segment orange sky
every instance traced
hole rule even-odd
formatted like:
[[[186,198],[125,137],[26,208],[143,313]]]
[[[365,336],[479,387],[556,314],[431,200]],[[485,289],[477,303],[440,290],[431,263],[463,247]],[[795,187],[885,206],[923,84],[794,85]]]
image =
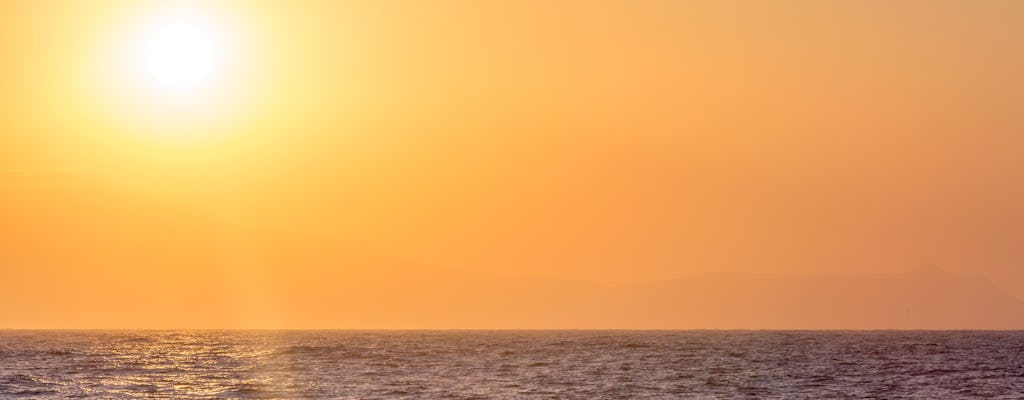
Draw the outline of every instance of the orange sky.
[[[433,291],[404,290],[393,282],[414,276],[431,283],[439,270],[617,285],[715,273],[815,275],[901,273],[930,264],[955,273],[985,275],[1010,296],[1024,297],[1024,23],[1024,1],[786,1],[782,2],[578,1],[279,2],[275,1],[125,2],[32,1],[6,5],[0,24],[0,327],[362,327],[344,318],[348,309],[385,310],[378,300],[355,305],[297,297],[362,285],[399,306],[429,300]],[[208,27],[222,51],[217,70],[193,92],[171,94],[158,89],[125,60],[161,14],[191,14]],[[560,327],[556,319],[532,324],[498,318],[427,323],[409,316],[390,319],[387,327]],[[585,326],[645,327],[596,322]]]

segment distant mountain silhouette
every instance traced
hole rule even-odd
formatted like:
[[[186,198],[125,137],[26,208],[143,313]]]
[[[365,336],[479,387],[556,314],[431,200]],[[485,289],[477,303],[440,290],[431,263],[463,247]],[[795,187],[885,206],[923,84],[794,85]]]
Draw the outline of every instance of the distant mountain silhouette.
[[[730,274],[706,275],[675,281],[625,287],[625,304],[632,307],[647,307],[674,317],[661,323],[637,317],[635,323],[663,327],[681,326],[688,327],[818,329],[952,329],[963,328],[986,329],[1024,328],[1024,303],[999,291],[985,278],[975,275],[959,275],[930,272],[916,272],[905,274],[827,276],[823,275],[752,275]]]
[[[337,302],[337,314],[329,326],[400,328],[585,328],[683,329],[1024,329],[1024,303],[999,291],[983,276],[950,274],[935,269],[901,274],[853,275],[705,274],[676,280],[609,287],[579,282],[521,278],[465,272],[404,273],[335,286],[331,296],[321,292],[317,301]],[[296,326],[324,324],[294,314]],[[284,309],[301,310],[306,299],[293,299]]]
[[[982,276],[953,274],[930,268],[902,274],[813,275],[716,273],[658,282],[611,286],[580,282],[495,275],[477,272],[415,268],[345,266],[336,268],[278,269],[259,276],[251,273],[194,275],[190,278],[154,275],[132,270],[108,271],[109,284],[99,287],[76,285],[74,275],[51,274],[49,291],[24,290],[26,279],[39,279],[40,273],[25,273],[0,282],[0,328],[233,328],[478,329],[1024,329],[1024,303],[1004,293]],[[127,286],[124,281],[143,282]]]

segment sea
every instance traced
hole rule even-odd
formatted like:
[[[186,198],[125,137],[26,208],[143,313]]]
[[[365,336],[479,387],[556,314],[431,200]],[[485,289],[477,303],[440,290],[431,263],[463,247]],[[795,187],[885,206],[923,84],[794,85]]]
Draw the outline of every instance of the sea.
[[[1024,332],[1020,331],[0,331],[0,399],[572,399],[1024,399]]]

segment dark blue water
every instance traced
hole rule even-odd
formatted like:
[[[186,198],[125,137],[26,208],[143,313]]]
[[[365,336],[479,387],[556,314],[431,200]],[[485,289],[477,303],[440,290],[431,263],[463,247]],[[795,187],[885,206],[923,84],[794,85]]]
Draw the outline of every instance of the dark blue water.
[[[1024,399],[1024,332],[920,332],[572,331],[290,331],[286,332],[198,331],[45,332],[0,331],[0,398],[188,398],[221,399],[281,398],[298,399],[436,398],[465,399],[508,398],[583,399],[692,398],[797,398]]]

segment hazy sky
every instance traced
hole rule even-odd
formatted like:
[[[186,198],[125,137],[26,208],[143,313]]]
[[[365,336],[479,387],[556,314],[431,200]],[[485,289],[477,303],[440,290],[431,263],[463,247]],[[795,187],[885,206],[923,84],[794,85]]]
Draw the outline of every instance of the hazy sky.
[[[113,293],[167,292],[149,301],[194,305],[217,301],[273,306],[261,292],[300,293],[309,287],[282,285],[280,278],[359,280],[385,269],[449,269],[616,284],[673,278],[711,272],[849,274],[903,272],[930,265],[957,272],[983,274],[1017,298],[1024,298],[1024,7],[1022,1],[434,1],[212,2],[38,1],[9,3],[0,15],[0,289],[0,301],[32,307],[34,318],[0,324],[62,326],[45,313],[69,302],[106,308]],[[181,15],[208,31],[219,51],[213,73],[188,92],[162,90],[133,59],[155,25]],[[417,302],[416,295],[396,293],[400,301]]]

